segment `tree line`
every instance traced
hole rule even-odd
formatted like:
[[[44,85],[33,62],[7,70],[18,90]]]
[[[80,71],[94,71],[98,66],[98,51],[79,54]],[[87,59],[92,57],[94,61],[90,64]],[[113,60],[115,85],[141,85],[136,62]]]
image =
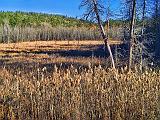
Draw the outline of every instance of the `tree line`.
[[[65,16],[48,14],[29,12],[0,12],[0,42],[4,43],[17,42],[29,41],[42,40],[97,40],[101,39],[101,37],[97,29],[97,24],[93,22],[86,20],[73,18]],[[120,26],[121,22],[122,21],[116,20],[111,20],[111,21],[113,28],[110,34],[111,37],[115,37],[119,35],[120,29],[115,28],[115,26]],[[105,25],[105,22],[102,23]]]
[[[60,40],[97,40],[101,39],[101,38],[97,30],[93,30],[85,28],[86,27],[81,28],[67,27],[50,27],[46,25],[45,26],[35,27],[13,27],[13,28],[7,25],[3,25],[5,26],[1,26],[0,33],[0,42],[3,43],[14,43],[18,42],[35,41],[39,41],[44,40],[48,41],[55,40],[53,41]]]

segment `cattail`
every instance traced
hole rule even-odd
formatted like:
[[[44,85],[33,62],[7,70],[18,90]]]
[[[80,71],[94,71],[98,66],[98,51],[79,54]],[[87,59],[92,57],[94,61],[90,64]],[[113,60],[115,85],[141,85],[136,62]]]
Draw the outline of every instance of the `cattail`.
[[[57,66],[55,64],[54,66],[54,72],[56,73],[58,70]]]
[[[47,68],[45,67],[41,70],[43,71],[47,71]]]
[[[91,68],[91,63],[89,61],[88,66],[90,70]]]
[[[4,114],[9,119],[14,118],[17,119],[72,119],[76,120],[81,119],[130,119],[141,119],[145,118],[158,119],[159,101],[159,87],[160,83],[159,78],[159,71],[153,70],[146,70],[141,74],[137,73],[137,71],[133,71],[127,75],[122,67],[121,71],[110,69],[106,69],[101,66],[96,67],[94,66],[90,67],[90,68],[82,66],[80,68],[74,66],[63,69],[58,66],[54,65],[53,70],[53,75],[47,72],[44,74],[46,68],[42,69],[41,70],[39,66],[34,68],[36,73],[32,72],[28,73],[25,69],[21,70],[21,74],[19,76],[18,72],[19,70],[15,69],[11,72],[12,68],[4,70],[0,69],[0,86],[1,90],[0,95],[0,107],[3,109],[0,109],[0,117],[4,118]],[[37,79],[37,72],[39,72],[39,78],[41,79]],[[43,81],[40,80],[43,78]]]

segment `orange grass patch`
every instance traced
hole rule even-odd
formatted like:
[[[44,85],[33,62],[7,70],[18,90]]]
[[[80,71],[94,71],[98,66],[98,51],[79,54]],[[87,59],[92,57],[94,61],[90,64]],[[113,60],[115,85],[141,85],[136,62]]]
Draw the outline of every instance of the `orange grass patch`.
[[[27,53],[27,51],[48,50],[46,51],[53,50],[69,50],[73,49],[72,50],[80,48],[81,46],[98,45],[102,45],[104,44],[102,40],[98,41],[87,41],[83,40],[85,41],[42,41],[26,42],[14,43],[4,44],[0,44],[0,52],[15,51],[21,52],[26,51]],[[114,40],[110,41],[110,43],[111,45],[116,44],[122,44],[122,41]]]

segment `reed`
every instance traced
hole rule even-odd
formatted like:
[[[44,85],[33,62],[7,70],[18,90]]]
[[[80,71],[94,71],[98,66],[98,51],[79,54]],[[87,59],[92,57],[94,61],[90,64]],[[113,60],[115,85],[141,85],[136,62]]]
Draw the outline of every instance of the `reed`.
[[[93,66],[89,65],[86,69],[81,67],[77,68],[71,65],[69,68],[63,69],[55,65],[52,73],[47,72],[48,67],[40,68],[35,66],[31,72],[26,72],[25,69],[19,69],[15,70],[11,69],[3,68],[0,71],[0,119],[4,119],[19,120],[24,119],[28,120],[32,119],[39,120],[90,120],[96,120],[100,119],[105,120],[138,120],[151,119],[155,120],[160,118],[160,71],[156,71],[149,69],[140,74],[138,71],[132,71],[131,73],[127,73],[124,69],[117,71],[110,69],[106,69],[101,66]]]

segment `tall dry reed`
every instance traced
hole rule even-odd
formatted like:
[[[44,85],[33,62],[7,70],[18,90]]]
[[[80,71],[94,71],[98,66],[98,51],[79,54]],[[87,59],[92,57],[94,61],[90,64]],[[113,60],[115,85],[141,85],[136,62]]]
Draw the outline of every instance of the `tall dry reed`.
[[[48,73],[46,67],[42,68],[44,69],[37,68],[30,72],[26,72],[21,70],[8,70],[4,68],[0,70],[0,119],[25,120],[32,120],[30,119],[39,120],[125,120],[151,120],[160,119],[160,72],[156,72],[151,70],[146,70],[141,74],[135,71],[130,73],[126,73],[123,69],[117,72],[117,78],[115,78],[115,71],[109,69],[105,69],[100,66],[96,67],[90,66],[87,68],[76,68],[72,66],[64,70],[56,66],[55,65],[53,73]]]

